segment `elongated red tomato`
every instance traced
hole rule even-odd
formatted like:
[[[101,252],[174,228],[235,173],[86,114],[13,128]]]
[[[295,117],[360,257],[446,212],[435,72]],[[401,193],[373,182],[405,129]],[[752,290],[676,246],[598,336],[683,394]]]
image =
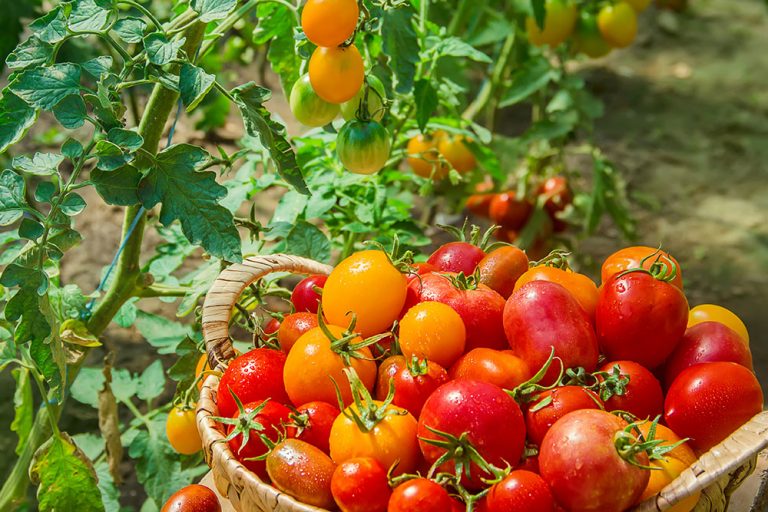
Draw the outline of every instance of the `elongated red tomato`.
[[[280,442],[271,450],[266,458],[266,467],[273,486],[303,503],[323,508],[332,508],[335,504],[331,490],[331,482],[336,466],[327,454],[311,444],[295,439],[287,439]]]

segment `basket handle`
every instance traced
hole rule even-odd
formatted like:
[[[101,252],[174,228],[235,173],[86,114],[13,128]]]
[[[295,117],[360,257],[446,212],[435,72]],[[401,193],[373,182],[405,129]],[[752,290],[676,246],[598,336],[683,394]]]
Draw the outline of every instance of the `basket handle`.
[[[255,256],[247,258],[241,263],[232,265],[223,270],[213,283],[205,298],[202,313],[202,328],[210,367],[222,370],[228,360],[233,358],[235,354],[229,334],[229,324],[235,304],[246,287],[268,274],[276,272],[288,272],[300,274],[315,274],[328,275],[333,267],[306,258],[283,254],[263,256]]]
[[[768,446],[768,411],[763,411],[755,416],[723,441],[704,454],[657,495],[646,500],[636,507],[632,512],[653,512],[665,510],[695,492],[706,488],[724,476],[731,474]]]

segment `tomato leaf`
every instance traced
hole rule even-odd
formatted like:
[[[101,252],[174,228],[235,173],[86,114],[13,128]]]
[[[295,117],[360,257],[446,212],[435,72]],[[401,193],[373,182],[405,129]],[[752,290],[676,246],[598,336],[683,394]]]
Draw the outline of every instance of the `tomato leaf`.
[[[237,0],[192,0],[191,5],[192,9],[200,14],[200,20],[205,23],[207,23],[215,20],[224,19],[237,4]]]
[[[0,98],[0,154],[4,152],[9,146],[16,143],[24,136],[31,125],[36,121],[38,113],[25,102],[6,88]]]
[[[58,167],[64,159],[63,155],[48,153],[41,153],[37,152],[32,158],[24,155],[15,157],[12,162],[13,168],[19,171],[38,176],[44,176],[56,174],[58,171]]]
[[[110,172],[102,171],[98,169],[91,170],[90,179],[99,195],[109,204],[121,206],[131,206],[139,203],[138,190],[139,183],[141,179],[141,174],[134,166],[126,165],[121,168]]]
[[[61,437],[54,435],[36,453],[30,468],[30,476],[32,480],[39,483],[37,494],[39,509],[43,512],[65,510],[104,511],[97,485],[95,472],[90,460],[79,450],[67,434],[62,433]]]
[[[103,171],[113,171],[121,168],[134,159],[133,155],[143,144],[143,138],[136,131],[115,127],[108,131],[107,138],[98,141],[95,147],[95,153],[99,156],[97,168]]]
[[[73,216],[79,214],[86,206],[86,202],[78,193],[70,192],[63,199],[59,206],[61,212],[68,216]]]
[[[26,368],[17,368],[11,371],[16,383],[13,401],[15,412],[13,421],[10,426],[11,430],[17,433],[18,441],[15,450],[16,455],[21,453],[31,430],[34,419],[34,404],[30,374],[30,370]]]
[[[179,79],[179,88],[182,100],[188,112],[194,109],[205,97],[214,85],[215,81],[214,75],[208,74],[201,68],[188,63],[184,63],[181,68]]]
[[[490,57],[484,53],[476,49],[469,44],[456,37],[441,39],[430,51],[434,52],[435,58],[446,57],[467,58],[482,63],[491,63],[492,61]]]
[[[36,240],[43,235],[45,229],[39,222],[30,218],[23,218],[19,226],[18,231],[19,237],[32,241]]]
[[[546,0],[531,0],[531,7],[533,14],[534,19],[536,23],[540,30],[544,29],[546,14]]]
[[[142,41],[144,37],[144,33],[147,27],[147,23],[143,19],[135,17],[128,17],[118,20],[111,29],[118,35],[118,37],[123,41],[127,43],[138,43]]]
[[[68,129],[75,129],[81,127],[84,123],[87,117],[87,112],[85,103],[82,97],[78,94],[73,94],[66,97],[53,107],[53,111],[54,115],[61,125]]]
[[[161,202],[160,221],[166,227],[176,220],[180,221],[184,234],[191,243],[202,245],[204,249],[214,256],[231,261],[238,261],[242,259],[239,234],[234,224],[233,214],[216,201],[226,196],[226,188],[216,183],[214,172],[197,170],[210,160],[210,155],[201,148],[186,144],[172,146],[159,153],[156,157],[154,165],[139,184],[139,197],[145,208],[149,209]]]
[[[424,132],[431,116],[438,105],[438,99],[437,92],[428,79],[422,79],[415,82],[414,93],[414,97],[416,108],[416,118],[420,131]]]
[[[178,346],[176,352],[179,357],[173,365],[168,369],[168,377],[178,383],[177,390],[184,391],[190,387],[195,377],[195,369],[201,354],[198,350],[197,344],[193,339],[188,337],[183,340]]]
[[[317,227],[305,221],[300,221],[293,226],[285,240],[287,253],[306,257],[321,262],[326,263],[330,260],[331,250],[331,244],[326,235]]]
[[[11,224],[18,220],[23,214],[24,208],[26,204],[25,197],[25,183],[23,178],[18,174],[9,169],[4,169],[0,175],[0,227]]]
[[[388,56],[390,67],[395,71],[395,88],[398,93],[407,94],[413,89],[416,66],[419,61],[419,43],[413,22],[415,12],[411,6],[406,5],[402,7],[385,10],[382,17],[382,25],[383,53]]]
[[[54,44],[64,39],[67,35],[67,17],[71,10],[71,4],[62,4],[31,23],[29,27],[32,31],[41,40],[48,43]]]
[[[147,367],[139,377],[137,381],[137,396],[143,400],[151,400],[161,395],[165,386],[165,378],[162,364],[160,360],[156,360]]]
[[[19,286],[23,289],[31,290],[42,296],[48,290],[49,282],[47,274],[41,270],[21,265],[18,260],[6,267],[0,275],[0,284],[7,287]],[[18,318],[7,317],[12,321]]]
[[[557,76],[557,72],[551,66],[546,59],[541,58],[526,62],[518,69],[513,72],[510,82],[511,84],[504,94],[500,102],[500,108],[504,108],[512,105],[524,100],[547,85]]]
[[[104,74],[108,74],[112,68],[113,60],[111,56],[100,56],[93,59],[91,59],[81,64],[82,69],[95,78],[98,79]]]
[[[99,368],[83,367],[79,373],[76,379],[71,385],[70,392],[73,398],[79,402],[90,406],[98,410],[98,398],[99,390],[103,389],[105,380],[103,372]]]
[[[253,42],[260,45],[265,45],[269,42],[267,57],[273,69],[280,77],[285,95],[288,97],[293,84],[298,80],[302,63],[301,56],[297,50],[294,35],[294,28],[296,24],[295,17],[287,6],[276,3],[265,3],[257,6],[257,16],[260,21],[253,34]]]
[[[167,64],[177,57],[179,51],[183,46],[185,42],[185,38],[181,38],[169,41],[163,33],[154,32],[144,37],[143,41],[149,61],[153,64],[160,66]]]
[[[161,355],[175,353],[178,345],[191,335],[190,328],[178,322],[172,321],[160,316],[147,313],[143,311],[138,311],[138,315],[135,324],[136,327],[149,344],[156,348]]]
[[[81,70],[80,66],[70,63],[62,63],[47,67],[33,68],[23,71],[10,83],[9,88],[12,92],[32,106],[46,110],[50,110],[63,99],[67,96],[79,93]]]
[[[68,19],[68,28],[74,32],[95,31],[100,31],[104,29],[112,13],[112,9],[108,0],[76,0]]]
[[[285,136],[285,127],[273,120],[270,113],[263,105],[269,98],[271,94],[269,90],[259,86],[252,81],[230,91],[237,102],[242,115],[247,133],[258,140],[269,152],[281,177],[302,194],[308,195],[309,191],[296,161],[296,156],[292,147]]]
[[[39,66],[48,62],[53,53],[53,45],[41,40],[37,36],[32,36],[20,45],[7,57],[6,62],[7,66],[11,69],[25,69],[32,66]]]

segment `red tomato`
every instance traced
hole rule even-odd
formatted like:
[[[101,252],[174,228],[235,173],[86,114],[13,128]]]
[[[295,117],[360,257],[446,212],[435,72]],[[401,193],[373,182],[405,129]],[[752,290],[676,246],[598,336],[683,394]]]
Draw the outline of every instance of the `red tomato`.
[[[447,243],[443,245],[433,252],[427,260],[428,263],[435,266],[440,272],[453,272],[457,273],[462,272],[467,276],[472,275],[478,264],[486,255],[484,251],[478,247],[467,242],[456,241]]]
[[[489,207],[489,214],[492,221],[497,224],[509,230],[520,230],[526,223],[531,213],[532,208],[530,202],[524,199],[518,199],[515,192],[511,191],[502,193],[496,195],[492,200]]]
[[[516,469],[529,471],[538,474],[540,473],[538,459],[538,454],[534,455],[527,455]]]
[[[486,285],[500,294],[503,298],[507,299],[513,292],[517,281],[529,268],[529,261],[525,252],[514,246],[503,246],[493,251],[485,256],[478,265],[480,272],[480,279],[481,283]]]
[[[649,269],[657,259],[670,265],[674,264],[677,269],[677,275],[670,283],[683,290],[682,271],[680,266],[676,259],[667,253],[658,249],[644,246],[633,246],[624,248],[610,255],[603,263],[601,270],[601,279],[604,284],[614,275],[630,269],[641,268]]]
[[[331,490],[331,480],[336,466],[329,456],[313,445],[296,439],[283,439],[269,453],[266,459],[266,466],[271,485],[299,501],[308,505],[324,509],[328,509],[334,507],[334,501]]]
[[[515,291],[529,282],[538,280],[554,282],[561,285],[567,289],[584,309],[591,320],[593,319],[599,295],[598,289],[594,282],[586,275],[567,270],[553,266],[541,265],[536,265],[528,270],[519,277],[515,284]]]
[[[616,446],[616,434],[627,427],[627,423],[613,414],[598,410],[579,410],[569,413],[553,425],[542,442],[539,457],[541,476],[548,484],[557,502],[571,512],[591,511],[610,512],[622,512],[635,504],[645,489],[650,477],[650,471],[631,464],[620,455]],[[647,455],[642,452],[635,455],[637,463],[648,466],[649,462]]]
[[[318,321],[316,313],[302,312],[286,315],[283,320],[277,332],[277,338],[281,350],[287,354],[301,335],[313,328],[318,326]]]
[[[750,351],[741,338],[735,331],[718,322],[702,322],[687,329],[681,341],[675,350],[666,361],[664,377],[668,387],[683,370],[696,364],[708,362],[727,361],[739,364],[751,370],[753,369],[752,358]]]
[[[448,374],[443,367],[431,361],[409,361],[403,356],[390,356],[383,361],[379,369],[375,391],[375,398],[382,401],[387,397],[391,380],[394,380],[395,393],[392,404],[407,410],[417,419],[420,414],[424,403],[434,390],[448,381]]]
[[[506,336],[513,351],[529,364],[531,371],[536,372],[544,365],[554,348],[556,356],[560,358],[565,368],[582,367],[591,372],[597,367],[598,351],[597,341],[588,315],[572,295],[561,285],[547,281],[532,281],[519,289],[509,298],[504,309],[503,319]],[[553,363],[541,384],[546,385],[553,383],[558,376],[559,365]]]
[[[688,303],[681,290],[669,283],[658,279],[643,270],[615,275],[601,286],[596,313],[596,329],[602,353],[610,360],[629,360],[637,362],[650,369],[658,367],[673,351],[682,338],[688,321]]]
[[[265,460],[253,460],[254,458],[262,456],[269,452],[268,448],[260,437],[260,433],[266,436],[273,442],[277,442],[281,436],[285,436],[286,430],[285,425],[290,422],[289,418],[291,411],[283,405],[270,400],[266,402],[260,401],[247,403],[242,407],[246,415],[262,405],[262,409],[252,418],[254,426],[250,431],[247,441],[244,445],[242,433],[238,434],[228,442],[230,448],[237,459],[248,469],[265,481],[268,477]],[[228,424],[227,435],[231,434],[236,426]]]
[[[434,301],[443,303],[451,307],[462,317],[466,330],[466,337],[465,350],[481,347],[500,349],[507,348],[502,320],[504,307],[504,299],[495,291],[482,284],[477,284],[476,288],[460,289],[454,285],[449,277],[441,274],[432,273],[422,276],[421,280],[412,281],[409,286],[413,288],[419,302]]]
[[[334,500],[342,512],[386,512],[389,500],[392,493],[388,483],[387,469],[382,466],[377,460],[370,457],[359,457],[350,459],[339,464],[333,474],[331,481],[331,489]]]
[[[288,428],[288,437],[299,439],[313,445],[329,454],[329,441],[331,428],[333,423],[340,413],[338,407],[322,401],[315,401],[299,406],[291,416],[294,426]]]
[[[548,485],[538,474],[523,470],[516,470],[507,475],[502,481],[492,486],[486,498],[486,512],[507,512],[514,511],[537,512],[554,512],[554,499]]]
[[[708,450],[722,441],[739,427],[761,411],[763,404],[763,395],[759,382],[750,370],[734,362],[709,362],[695,365],[683,370],[672,383],[665,398],[665,422],[678,436],[690,438],[690,443],[699,453]]]
[[[498,386],[504,389],[511,390],[530,379],[532,374],[526,362],[509,351],[502,351],[485,348],[476,348],[466,353],[451,366],[449,373],[451,380],[463,379],[484,381]]]
[[[522,413],[516,402],[499,387],[485,382],[466,380],[450,381],[438,388],[428,399],[424,405],[418,424],[419,445],[427,462],[433,463],[445,453],[447,449],[431,445],[428,440],[444,440],[426,427],[458,437],[465,433],[467,440],[487,462],[498,467],[504,467],[507,463],[513,465],[517,464],[523,452],[525,440],[525,425]],[[471,475],[463,484],[474,489],[482,487],[481,479],[491,477],[487,473],[479,468],[474,462],[469,462],[469,470]],[[451,460],[441,466],[442,471],[455,473],[455,461]]]
[[[221,505],[215,493],[207,487],[197,484],[193,484],[185,487],[174,493],[162,507],[161,512],[221,512]]]
[[[453,505],[453,501],[447,491],[438,484],[431,480],[424,478],[416,478],[407,481],[397,486],[394,490],[388,504],[387,512],[446,512],[452,510]]]
[[[604,364],[598,371],[612,374],[614,367],[618,366],[622,377],[627,377],[629,381],[624,390],[624,395],[615,394],[605,401],[605,408],[608,412],[617,410],[629,412],[640,419],[652,419],[663,413],[663,394],[661,385],[654,375],[640,364],[630,361],[618,361]]]
[[[260,338],[263,341],[268,341],[272,335],[278,332],[280,325],[280,321],[275,318],[270,318],[262,327]]]
[[[571,204],[573,200],[573,194],[569,186],[567,178],[560,176],[555,176],[548,179],[541,184],[537,191],[539,195],[543,195],[547,198],[544,207],[552,215],[564,210],[567,206]]]
[[[226,417],[232,417],[237,414],[238,410],[232,395],[233,392],[243,404],[270,398],[279,403],[288,403],[289,399],[284,386],[282,377],[286,356],[283,352],[266,348],[256,348],[232,360],[222,375],[217,392],[219,415]]]
[[[542,392],[529,406],[525,414],[527,434],[530,441],[540,446],[548,430],[561,418],[571,412],[583,409],[602,409],[602,402],[596,393],[579,386],[563,386]]]
[[[314,288],[318,288],[322,290],[327,280],[327,276],[321,275],[312,275],[301,280],[294,288],[291,294],[291,300],[296,312],[307,312],[316,314],[322,296]]]
[[[487,193],[478,193],[470,196],[467,200],[466,207],[470,212],[483,217],[489,217],[490,205],[495,194]]]

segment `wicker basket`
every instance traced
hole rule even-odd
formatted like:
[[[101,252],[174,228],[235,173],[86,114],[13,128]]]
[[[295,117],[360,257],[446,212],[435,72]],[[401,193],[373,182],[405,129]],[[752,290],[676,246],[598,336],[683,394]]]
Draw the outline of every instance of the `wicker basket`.
[[[702,495],[695,512],[720,512],[726,510],[730,495],[754,468],[756,455],[768,446],[768,411],[756,416],[723,442],[705,454],[660,493],[637,506],[633,512],[661,511],[701,489]],[[203,441],[205,457],[212,470],[216,487],[222,495],[228,498],[235,509],[241,512],[317,512],[323,510],[303,504],[282,493],[260,479],[237,461],[212,417],[218,415],[216,396],[219,378],[211,374],[204,383],[197,411],[197,424]],[[211,367],[222,371],[234,354],[228,331],[233,306],[248,285],[273,272],[289,272],[299,274],[329,274],[331,267],[308,259],[286,255],[252,257],[225,269],[213,284],[205,299],[202,320],[204,337]]]

